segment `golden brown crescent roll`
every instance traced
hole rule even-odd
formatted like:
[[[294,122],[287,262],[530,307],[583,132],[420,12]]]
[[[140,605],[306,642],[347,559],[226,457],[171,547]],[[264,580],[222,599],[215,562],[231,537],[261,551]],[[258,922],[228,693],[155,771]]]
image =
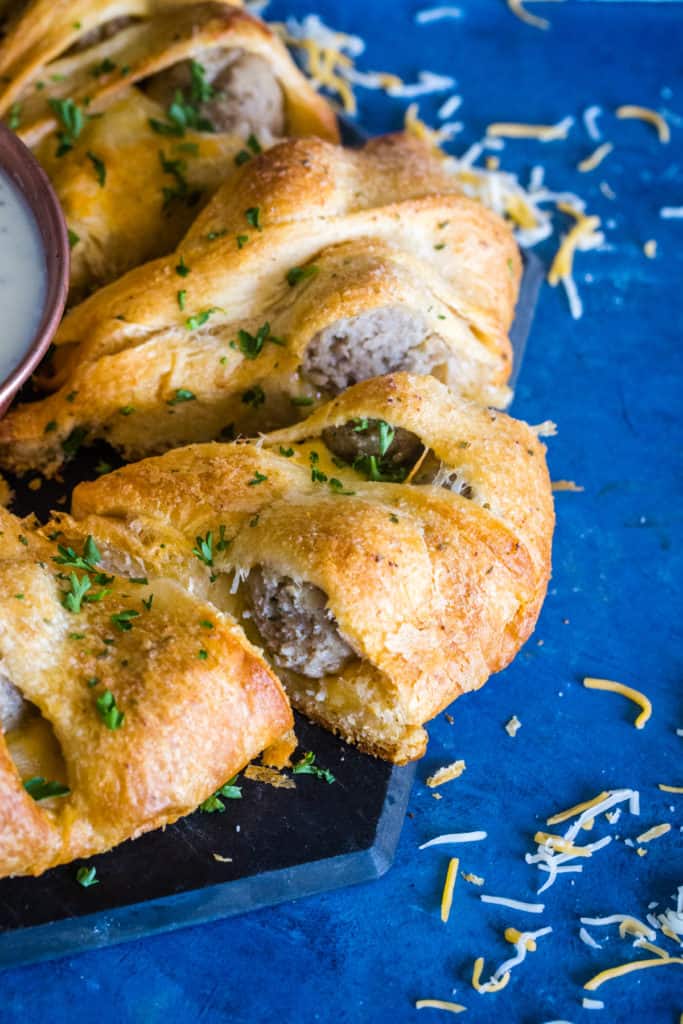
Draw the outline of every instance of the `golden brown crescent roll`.
[[[462,693],[480,687],[490,675],[506,666],[534,628],[549,579],[553,505],[543,446],[528,425],[458,399],[434,378],[397,374],[357,384],[299,424],[250,443],[194,445],[134,464],[75,489],[71,530],[96,533],[106,551],[128,547],[140,572],[182,579],[197,593],[236,616],[254,644],[262,645],[296,708],[371,753],[402,763],[423,754],[427,737],[422,725]]]
[[[0,875],[38,874],[57,864],[102,852],[123,841],[171,822],[194,809],[291,726],[292,714],[280,683],[231,618],[194,597],[170,580],[121,579],[102,573],[99,551],[91,536],[77,551],[48,541],[8,513],[0,512]],[[55,784],[63,795],[51,797]]]
[[[72,240],[72,300],[138,264],[173,249],[200,208],[241,162],[285,135],[318,135],[336,142],[338,133],[335,114],[297,68],[281,41],[261,22],[227,2],[198,2],[194,0],[101,0],[95,3],[72,0],[55,7],[53,0],[33,0],[0,47],[0,111],[34,151],[51,178],[64,209]]]
[[[397,370],[432,374],[469,398],[491,405],[507,401],[511,356],[508,334],[518,289],[521,257],[507,225],[479,203],[463,196],[441,160],[418,140],[401,134],[373,140],[360,151],[345,150],[314,139],[285,141],[246,165],[235,182],[220,189],[173,255],[138,268],[89,298],[65,317],[58,333],[54,395],[17,408],[0,422],[0,464],[19,472],[32,467],[50,473],[85,439],[105,438],[131,459],[182,444],[287,425],[354,382]]]

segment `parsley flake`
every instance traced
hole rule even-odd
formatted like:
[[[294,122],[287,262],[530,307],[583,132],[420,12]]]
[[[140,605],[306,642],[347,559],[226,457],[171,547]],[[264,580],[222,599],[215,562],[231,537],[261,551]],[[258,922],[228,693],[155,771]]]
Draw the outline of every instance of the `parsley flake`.
[[[111,615],[109,620],[122,632],[128,632],[132,630],[132,619],[139,617],[140,613],[136,610],[128,609]]]
[[[315,764],[315,754],[309,751],[305,753],[301,761],[294,765],[292,769],[293,774],[309,774],[321,779],[330,784],[336,781],[335,777],[330,771]]]
[[[305,267],[294,267],[289,270],[286,275],[286,279],[290,287],[293,287],[301,281],[314,276],[319,272],[319,268],[314,265],[309,265]]]
[[[39,775],[28,779],[23,782],[23,787],[35,801],[68,795],[70,791],[69,787],[55,781],[49,781]]]
[[[95,704],[100,718],[106,727],[112,731],[118,730],[123,725],[125,714],[117,708],[116,699],[111,691],[107,689],[100,696],[96,698]]]
[[[171,406],[194,400],[196,400],[196,395],[188,389],[178,388],[172,398],[167,400],[166,404]]]
[[[252,479],[248,481],[248,486],[255,486],[267,480],[267,475],[262,474],[258,471],[256,471],[255,475]]]
[[[248,224],[252,227],[260,231],[264,230],[260,221],[260,207],[251,207],[244,211],[244,214]]]
[[[229,799],[242,799],[242,791],[240,786],[234,785],[238,776],[235,776],[199,805],[199,810],[205,813],[223,813],[225,810],[225,805],[222,798]]]
[[[96,876],[96,868],[93,866],[87,867],[83,866],[78,869],[76,873],[76,880],[82,887],[87,888],[100,883]]]

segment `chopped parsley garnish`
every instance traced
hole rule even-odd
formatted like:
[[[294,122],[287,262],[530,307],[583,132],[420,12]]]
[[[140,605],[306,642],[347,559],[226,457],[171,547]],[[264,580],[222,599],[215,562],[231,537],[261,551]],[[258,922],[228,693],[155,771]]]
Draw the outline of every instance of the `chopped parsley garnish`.
[[[355,494],[356,492],[349,490],[345,490],[342,482],[336,478],[330,478],[328,482],[329,486],[332,491],[341,495],[349,496]]]
[[[254,408],[257,408],[265,403],[266,397],[264,391],[259,385],[254,385],[253,387],[246,390],[241,396],[242,403],[250,405]]]
[[[76,873],[76,880],[82,887],[87,888],[100,883],[96,876],[96,869],[94,866],[88,867],[83,866],[78,869]]]
[[[305,753],[301,761],[294,765],[292,769],[293,774],[310,774],[325,781],[329,784],[336,782],[335,776],[328,770],[318,766],[315,763],[315,754],[309,751]]]
[[[234,785],[238,776],[234,776],[206,800],[200,804],[199,810],[205,813],[223,813],[225,810],[225,805],[222,798],[229,799],[242,799],[242,791],[240,786]]]
[[[245,234],[237,234],[236,239],[237,247],[240,251],[249,240],[249,236]]]
[[[77,555],[73,548],[62,545],[58,545],[58,550],[59,554],[52,559],[56,564],[65,566],[74,569],[78,569],[88,571],[94,571],[97,565],[101,562],[102,556],[92,535],[88,535],[84,545],[82,556]]]
[[[49,781],[40,776],[36,776],[23,781],[23,787],[35,801],[56,797],[68,795],[70,791],[69,787],[55,781]]]
[[[192,99],[197,102],[205,102],[211,99],[214,95],[215,90],[206,80],[206,70],[203,65],[193,59],[190,64],[191,78],[190,94]]]
[[[214,313],[219,312],[219,307],[211,307],[193,315],[186,319],[185,324],[186,328],[191,331],[195,330],[204,325]]]
[[[379,440],[379,450],[380,456],[385,455],[394,440],[395,434],[395,430],[386,422],[382,420],[377,421]]]
[[[205,538],[198,536],[196,538],[196,546],[193,550],[193,554],[203,563],[209,567],[213,567],[213,535],[212,531],[208,531]]]
[[[68,456],[74,455],[78,451],[85,441],[87,436],[88,430],[84,427],[75,427],[68,436],[62,443],[62,449],[64,454]]]
[[[222,524],[219,527],[219,539],[216,545],[216,551],[221,552],[225,550],[229,547],[232,542],[231,539],[225,537],[226,526]]]
[[[207,240],[212,241],[227,236],[227,229],[221,229],[223,230],[211,231],[206,235]]]
[[[281,455],[288,458],[294,456],[294,449],[290,447],[285,449],[283,446],[279,446],[279,451]]]
[[[72,250],[80,241],[80,236],[76,232],[69,228],[68,231],[68,238],[69,246]]]
[[[286,343],[283,340],[274,336],[270,332],[270,324],[266,321],[257,331],[255,336],[243,329],[238,330],[238,341],[237,346],[242,353],[246,358],[251,360],[256,359],[261,352],[266,341],[282,346]]]
[[[153,592],[146,598],[142,598],[141,602],[143,606],[149,613],[152,607],[154,596]]]
[[[357,458],[353,463],[353,468],[359,473],[365,475],[368,480],[379,482],[390,482],[399,483],[404,481],[409,471],[407,467],[389,467],[383,464],[380,458],[374,455],[365,455]]]
[[[165,210],[173,200],[180,199],[184,201],[190,206],[196,205],[202,193],[197,190],[191,191],[185,174],[187,167],[186,161],[179,159],[171,160],[166,157],[163,151],[159,151],[159,158],[163,171],[174,178],[176,183],[174,187],[167,186],[162,188],[163,200],[163,206]]]
[[[111,691],[107,689],[100,696],[96,698],[95,704],[100,717],[105,726],[112,731],[117,730],[122,726],[125,717],[125,713],[118,709],[116,703],[116,699]]]
[[[394,514],[389,514],[389,519],[392,523],[396,523],[395,524],[399,522],[399,517]]]
[[[117,613],[110,615],[110,621],[122,632],[128,632],[132,630],[132,619],[139,617],[140,613],[136,610],[131,609],[127,609]]]
[[[187,389],[181,388],[177,388],[174,395],[171,399],[168,399],[166,404],[171,406],[194,400],[196,400],[196,395]]]
[[[88,574],[84,574],[80,579],[74,571],[68,577],[70,584],[70,588],[62,593],[62,603],[65,608],[73,614],[81,613],[83,601],[92,602],[101,600],[110,591],[104,590],[91,594],[92,582]]]
[[[312,451],[309,456],[309,460],[311,467],[311,478],[313,482],[325,483],[328,479],[327,475],[318,469],[317,465],[319,462],[319,456],[317,452]]]
[[[18,101],[12,104],[9,114],[8,125],[11,131],[16,131],[20,128],[21,122],[21,105]]]
[[[309,406],[314,404],[315,399],[311,396],[291,396],[290,400],[293,405],[298,406]]]
[[[58,146],[55,156],[60,157],[72,150],[84,127],[87,117],[72,99],[60,99],[50,98],[49,104],[62,127],[57,131]]]
[[[186,265],[184,261],[184,257],[181,255],[178,265],[176,265],[175,270],[176,274],[182,277],[186,277],[190,272],[190,268]]]
[[[240,166],[249,161],[253,155],[259,155],[262,151],[261,144],[255,135],[252,132],[247,139],[247,147],[240,150],[235,156],[234,161],[237,166]]]
[[[177,292],[177,300],[179,308],[183,312],[185,309],[187,292],[184,289]]]
[[[266,475],[262,474],[258,471],[256,471],[255,475],[252,479],[248,481],[248,486],[255,486],[260,484],[268,479]]]
[[[202,628],[205,628],[210,630],[214,628],[214,624],[211,622],[207,620],[200,620],[200,623],[199,623]]]
[[[136,585],[148,585],[149,582],[147,577],[131,577],[129,582]]]
[[[207,660],[208,658],[208,653],[205,648],[204,650],[203,648],[198,651],[198,658],[201,660]]]
[[[106,58],[90,70],[93,77],[97,78],[104,74],[108,73],[115,70],[117,66],[115,63],[108,58]]]
[[[53,432],[57,429],[58,423],[54,420],[50,420],[46,425],[44,429],[45,434]]]
[[[251,207],[244,211],[244,214],[248,224],[252,227],[262,232],[262,226],[260,220],[260,207]]]
[[[109,473],[113,470],[113,466],[105,461],[103,460],[99,460],[95,468],[95,471],[98,476],[105,475]]]
[[[130,405],[122,406],[119,411],[122,416],[128,416],[132,415],[136,411],[134,406]]]
[[[315,265],[309,265],[305,267],[294,267],[289,270],[286,275],[286,279],[290,287],[293,287],[301,281],[314,276],[319,272],[319,268]]]

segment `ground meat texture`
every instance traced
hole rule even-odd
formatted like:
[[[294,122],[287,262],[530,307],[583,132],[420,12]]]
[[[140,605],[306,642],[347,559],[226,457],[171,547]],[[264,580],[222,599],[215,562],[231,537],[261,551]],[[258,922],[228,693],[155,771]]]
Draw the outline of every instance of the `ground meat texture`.
[[[7,677],[0,673],[0,732],[7,732],[18,727],[22,722],[28,712],[29,704],[25,701],[20,692],[10,681]]]
[[[359,458],[366,456],[375,456],[382,459],[382,464],[392,468],[412,467],[422,453],[423,446],[418,436],[402,428],[393,428],[393,438],[388,448],[383,453],[379,421],[372,419],[367,420],[350,421],[340,426],[327,428],[322,432],[322,438],[326,446],[340,458],[351,465]]]
[[[265,58],[238,50],[207,52],[198,62],[204,68],[205,78],[214,91],[210,99],[195,105],[201,117],[210,123],[215,131],[233,133],[245,138],[252,134],[266,144],[275,138],[284,136],[285,124],[284,98],[281,88]],[[191,96],[191,62],[185,60],[148,79],[145,86],[148,95],[166,108],[173,102],[176,92],[180,89],[187,99]]]
[[[86,33],[70,48],[69,53],[79,53],[115,36],[124,29],[135,23],[139,19],[129,16],[121,16],[108,21]]]
[[[315,386],[331,394],[336,394],[362,380],[400,370],[419,373],[429,373],[433,366],[445,361],[445,349],[440,339],[429,335],[429,327],[420,315],[399,307],[387,307],[349,318],[341,319],[321,331],[312,339],[305,352],[302,371]]]
[[[312,678],[320,678],[328,674],[338,673],[355,655],[353,650],[340,634],[334,617],[327,607],[327,596],[321,589],[308,582],[297,581],[264,568],[256,567],[250,573],[246,583],[247,596],[253,618],[266,648],[277,666],[294,671]]]

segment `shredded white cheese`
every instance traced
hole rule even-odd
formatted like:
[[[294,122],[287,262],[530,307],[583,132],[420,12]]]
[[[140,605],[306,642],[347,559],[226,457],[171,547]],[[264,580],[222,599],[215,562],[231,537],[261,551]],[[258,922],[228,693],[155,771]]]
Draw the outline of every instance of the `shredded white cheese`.
[[[420,851],[429,847],[453,843],[462,843],[482,841],[488,837],[486,831],[472,831],[457,833],[445,834],[438,836],[427,842],[419,846]]]
[[[480,898],[482,902],[504,906],[508,908],[531,913],[543,913],[545,909],[545,904],[541,903],[531,903],[503,897],[497,897],[481,893]]]
[[[603,1001],[593,999],[585,997],[582,1000],[582,1007],[588,1009],[603,1009],[605,1005]]]
[[[597,105],[592,105],[585,110],[583,116],[583,120],[586,131],[592,141],[600,142],[602,136],[597,124],[597,119],[602,113],[602,108]]]
[[[579,937],[582,942],[588,946],[595,949],[601,949],[602,947],[588,932],[585,927],[581,927],[579,931]]]
[[[463,12],[461,8],[453,6],[443,6],[439,7],[429,8],[416,12],[415,21],[418,24],[427,24],[436,21],[446,19],[457,19],[462,18]]]
[[[683,218],[683,206],[678,207],[664,207],[660,209],[660,217],[663,219],[678,219]],[[680,733],[683,734],[683,729]]]
[[[519,730],[522,726],[521,721],[514,714],[505,725],[505,730],[509,736],[514,738]]]
[[[447,120],[451,117],[458,111],[462,104],[463,100],[462,95],[454,94],[443,103],[437,112],[437,115],[440,120]]]

